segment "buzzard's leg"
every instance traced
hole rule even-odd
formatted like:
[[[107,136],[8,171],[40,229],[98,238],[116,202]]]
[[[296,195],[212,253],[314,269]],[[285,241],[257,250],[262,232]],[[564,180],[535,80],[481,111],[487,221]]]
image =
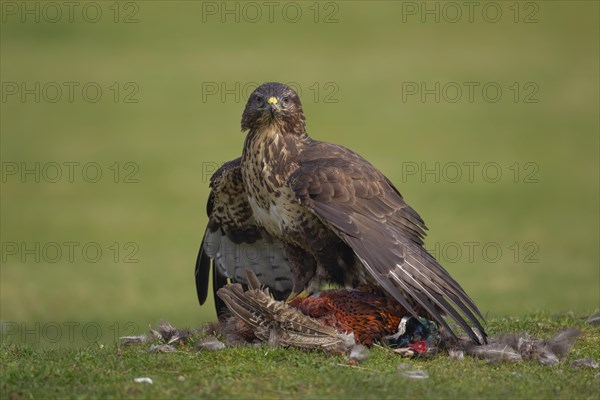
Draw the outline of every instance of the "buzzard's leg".
[[[365,271],[362,265],[350,247],[341,241],[337,237],[331,239],[327,249],[321,251],[316,255],[318,268],[317,269],[317,275],[320,279],[329,281],[335,283],[341,287],[352,288],[366,283]]]
[[[366,283],[365,273],[360,262],[356,257],[352,249],[333,234],[322,228],[316,232],[305,231],[300,234],[291,230],[285,233],[287,238],[294,238],[294,241],[290,240],[284,245],[293,277],[293,294],[288,298],[288,302],[304,290],[310,295],[321,290],[324,283],[331,283],[343,287],[354,287]]]
[[[306,289],[309,283],[316,273],[317,264],[315,259],[312,255],[296,245],[289,243],[285,243],[284,246],[292,274],[292,292],[288,298],[288,302]]]

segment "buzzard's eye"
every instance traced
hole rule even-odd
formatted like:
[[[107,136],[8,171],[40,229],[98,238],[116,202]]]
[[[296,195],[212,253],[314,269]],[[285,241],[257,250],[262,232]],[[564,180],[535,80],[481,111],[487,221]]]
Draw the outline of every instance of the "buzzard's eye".
[[[282,101],[283,103],[287,105],[289,102],[289,96],[288,98],[287,96],[283,98]]]
[[[264,99],[263,98],[261,95],[256,95],[255,98],[258,103],[262,103]]]

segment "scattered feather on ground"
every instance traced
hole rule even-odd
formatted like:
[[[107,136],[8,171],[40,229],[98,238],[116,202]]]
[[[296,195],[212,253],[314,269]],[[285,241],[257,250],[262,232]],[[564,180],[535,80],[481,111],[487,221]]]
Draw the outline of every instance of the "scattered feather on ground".
[[[592,315],[588,318],[586,322],[593,325],[600,325],[600,311]]]

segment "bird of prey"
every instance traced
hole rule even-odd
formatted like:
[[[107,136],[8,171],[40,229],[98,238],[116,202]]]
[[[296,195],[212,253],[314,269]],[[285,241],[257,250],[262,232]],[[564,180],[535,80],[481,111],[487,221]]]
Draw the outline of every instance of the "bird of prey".
[[[289,296],[292,287],[291,272],[282,244],[256,225],[241,175],[240,157],[222,165],[211,177],[210,186],[211,190],[207,204],[207,212],[209,219],[198,255],[195,270],[196,286],[199,303],[203,305],[207,298],[210,271],[212,265],[212,285],[216,310],[220,317],[227,307],[215,293],[230,281],[247,285],[246,270],[252,271],[277,299],[284,299]]]
[[[485,341],[486,335],[480,321],[483,317],[473,301],[449,274],[423,247],[426,226],[418,213],[407,205],[400,193],[388,178],[358,154],[342,146],[310,139],[306,131],[305,118],[299,97],[295,91],[282,83],[265,83],[257,88],[249,97],[242,116],[241,127],[247,133],[240,162],[242,187],[237,192],[245,191],[252,217],[252,224],[282,244],[292,276],[292,296],[303,291],[315,293],[327,282],[344,287],[354,287],[367,283],[377,285],[416,318],[420,309],[454,335],[452,330],[441,315],[449,315],[477,343]]]

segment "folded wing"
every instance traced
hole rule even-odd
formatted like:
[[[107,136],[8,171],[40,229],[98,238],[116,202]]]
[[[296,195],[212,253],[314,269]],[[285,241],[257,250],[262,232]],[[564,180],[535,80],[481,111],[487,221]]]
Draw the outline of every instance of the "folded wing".
[[[207,300],[211,268],[212,270],[212,286],[217,314],[221,316],[226,308],[224,303],[215,293],[229,282],[247,285],[246,270],[253,271],[263,285],[269,288],[277,300],[285,298],[291,293],[292,284],[290,267],[282,244],[259,229],[254,220],[241,177],[240,168],[240,158],[225,164],[215,172],[211,179],[211,191],[207,205],[207,212],[209,219],[197,257],[195,269],[195,277],[198,299],[201,306]]]
[[[485,341],[485,333],[479,319],[483,317],[473,302],[461,287],[437,261],[423,247],[426,226],[419,215],[407,205],[398,191],[384,175],[360,156],[340,146],[315,141],[313,147],[304,153],[299,168],[287,181],[300,202],[317,215],[319,219],[351,247],[370,275],[376,282],[414,315],[418,317],[411,304],[417,303],[442,325],[452,332],[442,314],[452,317],[474,341],[480,342],[480,338],[471,328],[470,323],[479,331]]]

